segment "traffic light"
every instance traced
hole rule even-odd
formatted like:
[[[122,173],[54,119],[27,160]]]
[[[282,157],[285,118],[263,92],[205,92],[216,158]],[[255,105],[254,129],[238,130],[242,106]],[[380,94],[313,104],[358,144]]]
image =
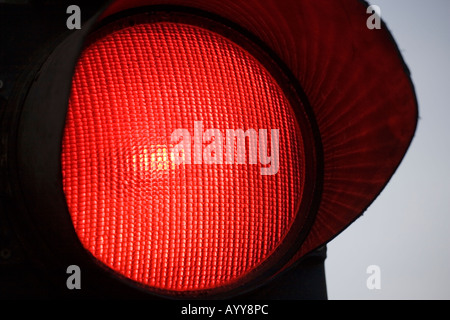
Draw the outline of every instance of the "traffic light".
[[[323,267],[327,243],[359,217],[386,185],[403,158],[414,135],[417,121],[417,103],[409,72],[388,29],[365,1],[293,1],[118,0],[97,2],[35,1],[10,1],[1,5],[1,164],[0,292],[2,297],[131,297],[155,299],[249,298],[276,299],[325,299],[326,291]]]

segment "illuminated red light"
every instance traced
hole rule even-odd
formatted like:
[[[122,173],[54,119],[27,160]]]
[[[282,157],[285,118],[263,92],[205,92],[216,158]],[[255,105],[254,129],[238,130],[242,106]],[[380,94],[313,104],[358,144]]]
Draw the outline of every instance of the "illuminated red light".
[[[64,135],[62,158],[63,184],[68,206],[75,230],[84,247],[97,259],[123,276],[150,287],[173,291],[193,291],[220,287],[237,281],[253,271],[274,253],[285,237],[295,219],[302,196],[305,176],[303,140],[292,108],[282,89],[262,64],[248,52],[227,38],[203,28],[182,23],[143,23],[115,29],[97,36],[83,52],[74,75]],[[257,149],[252,148],[250,137],[245,146],[245,163],[226,163],[226,132],[237,129],[258,134]],[[270,166],[261,161],[261,130],[267,130],[267,156],[274,153],[272,128],[279,132],[279,167],[274,174],[262,175],[260,169]],[[200,157],[201,162],[175,161],[174,148],[180,142],[172,139],[174,131],[184,129],[191,134],[192,156]],[[210,129],[223,134],[222,141],[211,155],[216,157],[223,151],[223,163],[205,161],[205,150],[217,142],[217,135],[210,139],[204,135]],[[196,143],[195,122],[203,125],[201,141]],[[185,161],[187,149],[177,155]],[[256,150],[259,162],[250,161]],[[237,160],[239,147],[233,148]]]

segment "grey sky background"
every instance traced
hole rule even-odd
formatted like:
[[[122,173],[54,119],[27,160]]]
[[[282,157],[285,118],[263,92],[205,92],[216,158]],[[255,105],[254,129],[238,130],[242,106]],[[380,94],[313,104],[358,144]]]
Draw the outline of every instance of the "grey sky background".
[[[346,299],[366,300],[377,299],[400,300],[445,300],[450,299],[450,102],[450,0],[372,0],[371,4],[380,6],[382,18],[393,35],[411,72],[418,99],[420,118],[416,135],[408,152],[396,173],[382,193],[362,216],[337,237],[329,243],[326,264],[326,274],[329,300]],[[369,275],[365,272],[370,265],[380,266],[381,289],[368,290],[366,283]]]

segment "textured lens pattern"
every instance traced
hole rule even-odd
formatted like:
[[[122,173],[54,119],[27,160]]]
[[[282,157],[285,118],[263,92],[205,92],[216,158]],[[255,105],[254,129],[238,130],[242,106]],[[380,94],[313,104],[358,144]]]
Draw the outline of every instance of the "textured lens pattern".
[[[279,85],[259,61],[242,48],[223,36],[199,27],[178,23],[142,23],[117,29],[97,38],[83,52],[75,71],[64,134],[62,154],[63,186],[75,230],[84,247],[97,259],[120,274],[147,286],[172,291],[184,291],[210,289],[233,283],[246,276],[273,254],[289,230],[296,216],[303,189],[305,175],[302,137],[291,106]],[[202,122],[203,133],[208,129],[218,129],[223,135],[223,151],[225,155],[225,134],[227,129],[267,130],[270,156],[271,129],[279,129],[279,168],[276,174],[262,175],[261,168],[270,166],[260,162],[258,142],[257,163],[249,163],[250,144],[246,144],[245,164],[175,163],[172,151],[175,144],[170,138],[175,129],[186,129],[192,136],[192,157],[196,156],[194,148],[194,122]],[[202,151],[212,143],[207,140],[202,143]],[[234,147],[235,157],[239,150]]]

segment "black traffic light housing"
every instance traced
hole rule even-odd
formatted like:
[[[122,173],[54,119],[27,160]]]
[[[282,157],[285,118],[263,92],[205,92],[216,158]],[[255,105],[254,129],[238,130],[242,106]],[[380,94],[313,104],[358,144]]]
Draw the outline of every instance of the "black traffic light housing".
[[[47,157],[57,154],[61,147],[60,135],[67,110],[60,106],[67,104],[73,71],[85,38],[100,17],[116,1],[78,1],[77,5],[81,8],[81,29],[69,29],[67,25],[69,1],[9,1],[0,4],[0,40],[2,44],[0,54],[0,298],[134,298],[165,299],[111,273],[88,254],[79,243],[68,215],[49,215],[64,206],[59,157]],[[385,116],[389,124],[379,140],[389,140],[393,145],[380,147],[380,155],[386,156],[388,164],[380,170],[385,181],[364,191],[368,199],[357,195],[345,200],[356,208],[338,221],[330,219],[329,234],[319,234],[325,219],[321,218],[311,233],[316,239],[304,242],[308,245],[297,263],[267,283],[262,283],[255,289],[232,297],[244,299],[327,299],[324,264],[327,243],[360,215],[382,189],[399,164],[413,136],[417,119],[417,106],[412,83],[410,87],[399,94],[398,103],[410,112],[401,122],[397,114]],[[324,203],[338,205],[342,203],[332,198],[342,189],[343,194],[351,194],[352,189],[340,184],[336,190],[329,187],[341,177],[337,163],[330,160],[335,153],[339,156],[339,141],[328,132],[324,142],[324,174],[326,182],[318,181],[318,185],[324,184],[328,191],[321,206],[332,212]],[[391,55],[399,57],[398,68],[403,77],[409,79],[409,73],[396,47],[392,50],[392,40],[388,31],[382,44]],[[81,268],[81,289],[69,289],[67,283],[70,274],[66,268],[75,264]],[[363,16],[368,5],[365,1],[342,1],[342,8],[360,5]],[[372,40],[347,40],[358,58],[358,45],[365,46]],[[325,135],[327,115],[317,116],[320,133]],[[388,80],[388,71],[382,69],[379,74],[364,76]],[[396,131],[391,127],[397,121],[404,127]],[[332,13],[327,12],[322,20],[325,25]],[[377,147],[375,139],[368,137],[367,144],[373,144]],[[353,128],[342,135],[346,137],[358,129]],[[309,9],[317,11],[316,4],[308,3]],[[382,122],[382,111],[373,122]],[[368,92],[358,93],[356,89],[355,99]],[[348,19],[340,12],[339,21]],[[366,179],[371,174],[364,174],[360,180]],[[347,66],[351,71],[360,66]],[[285,21],[279,21],[281,31]],[[325,39],[337,43],[340,39]],[[392,87],[392,92],[403,90]],[[296,56],[293,51],[286,55]]]

